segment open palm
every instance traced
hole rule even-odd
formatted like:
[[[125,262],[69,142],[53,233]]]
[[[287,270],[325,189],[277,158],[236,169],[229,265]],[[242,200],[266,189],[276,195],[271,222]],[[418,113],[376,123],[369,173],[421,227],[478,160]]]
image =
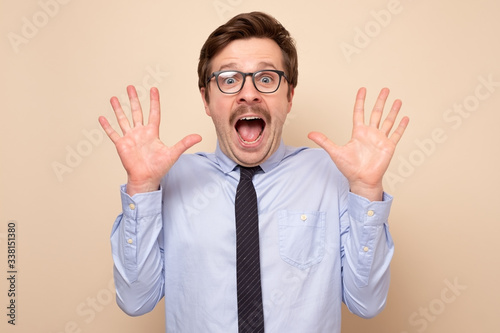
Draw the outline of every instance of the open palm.
[[[390,134],[402,104],[400,100],[396,100],[385,120],[381,123],[383,111],[390,90],[386,88],[381,90],[367,126],[364,120],[364,106],[366,94],[366,88],[360,88],[357,94],[353,115],[353,128],[351,140],[345,146],[338,146],[321,133],[317,132],[311,132],[308,137],[321,147],[327,151],[339,169],[348,180],[352,192],[366,197],[372,200],[380,200],[382,195],[382,178],[389,165],[397,145],[403,134],[409,122],[408,117],[404,117],[392,134]]]
[[[160,110],[159,93],[156,88],[152,88],[150,94],[150,111],[148,124],[143,125],[143,114],[136,90],[133,86],[128,86],[127,91],[130,101],[132,116],[132,126],[127,118],[117,98],[111,98],[111,103],[123,135],[122,137],[111,127],[107,119],[101,116],[99,122],[108,136],[115,145],[122,163],[128,175],[127,192],[130,195],[141,192],[153,191],[158,189],[161,179],[184,152],[195,144],[201,141],[201,136],[194,134],[188,135],[176,144],[170,147],[165,145],[159,138]]]

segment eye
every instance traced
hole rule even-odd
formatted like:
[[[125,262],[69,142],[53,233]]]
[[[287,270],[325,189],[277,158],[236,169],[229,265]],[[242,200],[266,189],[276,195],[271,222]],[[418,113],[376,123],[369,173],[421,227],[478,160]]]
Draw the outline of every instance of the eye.
[[[274,85],[278,78],[277,79],[277,74],[273,72],[269,72],[263,71],[265,72],[260,72],[256,75],[255,79],[257,84],[264,86]]]
[[[233,86],[239,83],[240,81],[240,74],[236,72],[223,72],[219,74],[219,78],[218,79],[220,84],[224,86]]]
[[[273,79],[272,77],[268,76],[262,76],[259,80],[261,83],[268,84],[272,83]]]

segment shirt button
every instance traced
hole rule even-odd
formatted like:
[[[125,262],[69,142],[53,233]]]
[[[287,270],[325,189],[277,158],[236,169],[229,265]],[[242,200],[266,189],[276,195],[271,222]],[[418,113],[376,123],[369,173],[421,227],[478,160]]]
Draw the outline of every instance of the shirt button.
[[[302,216],[300,217],[302,221],[306,221],[307,219],[307,215],[303,214],[304,215],[300,215]]]
[[[368,252],[369,250],[369,249],[366,245],[363,249],[364,252]]]
[[[129,203],[129,207],[131,210],[135,210],[135,204],[131,203],[130,205]]]
[[[367,213],[368,216],[371,217],[375,214],[373,210],[369,210]]]
[[[127,240],[128,244],[132,244],[133,242],[133,240],[131,239],[129,239]]]

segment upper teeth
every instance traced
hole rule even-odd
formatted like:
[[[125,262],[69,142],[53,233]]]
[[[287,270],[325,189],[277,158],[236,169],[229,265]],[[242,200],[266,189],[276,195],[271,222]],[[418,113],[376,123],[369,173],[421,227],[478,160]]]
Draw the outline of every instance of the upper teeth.
[[[261,118],[258,117],[245,117],[243,118],[239,119],[241,120],[257,120]]]

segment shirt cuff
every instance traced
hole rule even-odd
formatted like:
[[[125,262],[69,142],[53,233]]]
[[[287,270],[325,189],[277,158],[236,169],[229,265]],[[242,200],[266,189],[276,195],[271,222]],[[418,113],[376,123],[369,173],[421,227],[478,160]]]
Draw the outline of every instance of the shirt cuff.
[[[156,215],[161,213],[162,192],[162,188],[156,191],[143,193],[138,193],[130,197],[126,192],[126,185],[121,185],[120,189],[121,195],[122,211],[124,215],[128,218],[136,219],[149,216]]]
[[[350,216],[354,218],[354,220],[361,222],[365,225],[379,225],[387,223],[393,198],[392,196],[384,192],[382,201],[371,201],[365,198],[350,192],[348,193],[348,209]]]

